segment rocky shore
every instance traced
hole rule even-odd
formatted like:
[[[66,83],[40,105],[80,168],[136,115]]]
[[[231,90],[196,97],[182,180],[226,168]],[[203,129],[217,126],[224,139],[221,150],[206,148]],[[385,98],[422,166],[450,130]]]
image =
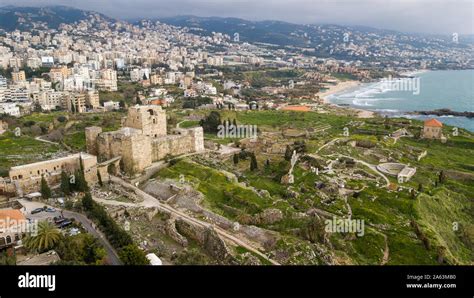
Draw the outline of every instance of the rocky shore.
[[[426,115],[445,116],[453,116],[462,117],[473,118],[474,116],[474,112],[470,112],[466,111],[462,112],[453,111],[449,109],[435,109],[437,110],[427,111],[419,111],[409,112],[409,114],[416,115]]]

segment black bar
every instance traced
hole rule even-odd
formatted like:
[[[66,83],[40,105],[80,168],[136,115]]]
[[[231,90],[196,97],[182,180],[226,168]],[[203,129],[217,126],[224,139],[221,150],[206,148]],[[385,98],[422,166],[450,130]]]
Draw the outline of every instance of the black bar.
[[[0,297],[28,296],[32,297],[47,296],[51,297],[92,296],[137,297],[150,295],[158,297],[181,296],[193,297],[200,296],[213,297],[238,296],[277,297],[275,296],[296,297],[306,296],[315,297],[327,296],[332,297],[391,297],[396,296],[411,297],[474,297],[474,267],[470,266],[301,266],[157,266],[128,267],[124,266],[51,266],[46,267],[30,266],[0,266]],[[56,279],[56,291],[49,291],[45,288],[18,288],[19,275],[26,273],[39,275],[54,274]],[[428,283],[436,284],[455,284],[456,288],[436,288],[408,289],[406,284],[423,284]],[[407,279],[407,275],[424,277],[420,280]],[[438,278],[443,277],[453,277],[455,274],[455,279]]]

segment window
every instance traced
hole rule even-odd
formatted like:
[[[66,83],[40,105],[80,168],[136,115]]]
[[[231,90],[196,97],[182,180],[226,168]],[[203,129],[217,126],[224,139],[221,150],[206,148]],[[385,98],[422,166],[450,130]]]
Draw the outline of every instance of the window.
[[[9,244],[12,242],[11,236],[8,235],[6,238],[6,243]]]

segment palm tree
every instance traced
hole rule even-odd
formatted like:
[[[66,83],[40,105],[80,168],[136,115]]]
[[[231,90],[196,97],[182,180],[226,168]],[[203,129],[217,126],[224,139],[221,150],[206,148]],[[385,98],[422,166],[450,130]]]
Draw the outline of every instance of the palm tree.
[[[59,230],[52,224],[48,222],[40,222],[38,225],[38,231],[37,235],[33,236],[27,236],[24,242],[26,247],[32,250],[35,250],[39,252],[45,251],[54,247],[58,242],[62,236]]]

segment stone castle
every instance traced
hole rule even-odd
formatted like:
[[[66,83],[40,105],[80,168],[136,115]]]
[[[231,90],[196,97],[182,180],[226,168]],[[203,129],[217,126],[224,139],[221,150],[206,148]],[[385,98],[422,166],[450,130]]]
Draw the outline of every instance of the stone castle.
[[[103,132],[101,127],[86,127],[86,143],[88,153],[78,153],[54,159],[14,167],[10,169],[8,178],[0,178],[0,195],[11,195],[15,193],[21,196],[25,193],[39,191],[42,177],[44,177],[49,185],[54,187],[59,186],[62,171],[71,174],[82,166],[86,182],[93,184],[98,182],[99,172],[103,182],[109,181],[109,173],[116,173],[119,167],[129,176],[139,175],[154,162],[163,159],[168,156],[174,156],[204,151],[203,131],[202,127],[186,129],[174,129],[174,134],[168,135],[167,131],[166,112],[159,106],[136,106],[128,109],[128,114],[123,120],[121,129],[111,132]]]
[[[97,156],[99,161],[104,161],[119,157],[121,157],[122,163],[122,170],[131,176],[136,175],[141,173],[154,162],[162,159],[168,156],[173,156],[203,151],[204,147],[203,129],[201,127],[185,129],[173,129],[174,134],[167,135],[167,125],[166,112],[159,106],[147,105],[149,106],[137,106],[129,108],[127,116],[122,121],[122,128],[116,131],[110,132],[103,132],[101,127],[89,127],[85,129],[86,137],[87,151],[89,154]]]

